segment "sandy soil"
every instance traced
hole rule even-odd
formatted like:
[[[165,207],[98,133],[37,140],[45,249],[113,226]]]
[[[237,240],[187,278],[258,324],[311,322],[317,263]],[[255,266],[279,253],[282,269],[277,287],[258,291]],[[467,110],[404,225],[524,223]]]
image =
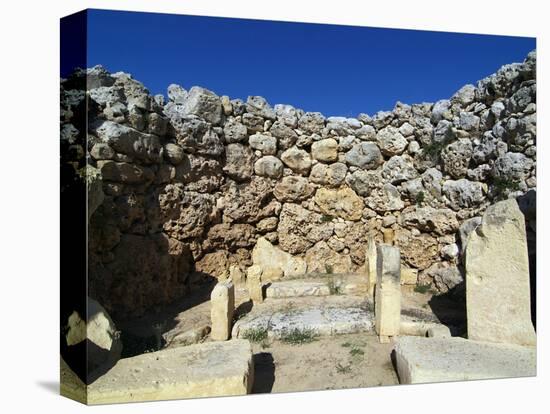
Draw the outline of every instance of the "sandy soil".
[[[294,345],[276,341],[260,344],[253,344],[255,367],[255,378],[253,393],[271,393],[352,388],[398,384],[398,379],[391,361],[392,344],[380,344],[376,336],[363,333],[320,338],[310,343]]]

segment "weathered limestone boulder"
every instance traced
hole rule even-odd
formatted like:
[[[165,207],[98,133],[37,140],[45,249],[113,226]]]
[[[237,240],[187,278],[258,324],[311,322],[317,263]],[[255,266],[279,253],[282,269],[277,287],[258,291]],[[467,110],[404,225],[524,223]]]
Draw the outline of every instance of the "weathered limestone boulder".
[[[374,142],[362,142],[355,145],[346,153],[345,160],[347,164],[358,167],[362,169],[375,169],[384,161],[379,147]]]
[[[165,159],[169,161],[173,165],[177,165],[181,163],[184,157],[183,148],[179,145],[172,143],[167,143],[164,147],[164,155]]]
[[[387,126],[378,132],[376,139],[382,153],[383,154],[389,156],[399,155],[404,151],[408,144],[408,141],[401,134],[398,129],[392,126]]]
[[[328,165],[322,163],[318,163],[313,166],[310,173],[309,179],[311,182],[332,187],[337,187],[341,185],[345,181],[347,170],[347,166],[343,163],[338,162]]]
[[[249,145],[252,149],[260,151],[264,155],[275,155],[277,151],[277,139],[272,136],[257,133],[249,137]]]
[[[223,132],[218,128],[213,128],[211,124],[202,119],[194,117],[190,118],[181,117],[178,113],[170,119],[170,124],[178,144],[182,146],[186,152],[209,156],[220,156],[224,151],[224,147],[223,142],[218,134]]]
[[[377,245],[377,277],[375,299],[375,324],[376,332],[379,336],[381,341],[385,341],[385,337],[395,336],[399,334],[400,324],[401,303],[400,270],[400,253],[397,247],[386,245]]]
[[[452,289],[464,281],[463,275],[457,266],[443,262],[439,262],[433,264],[424,271],[424,276],[432,279],[435,286],[439,292],[444,293]]]
[[[300,174],[304,175],[308,174],[311,167],[311,158],[308,152],[304,150],[298,148],[294,146],[285,151],[281,155],[281,159],[284,163],[286,165],[294,171]]]
[[[298,119],[303,113],[304,111],[298,110],[291,105],[283,104],[276,104],[274,107],[278,120],[288,126],[293,128],[297,127]]]
[[[257,176],[253,176],[251,181],[236,185],[231,185],[226,189],[224,197],[222,201],[223,207],[224,221],[253,223],[270,216],[278,215],[281,207],[280,203],[276,200],[271,200],[272,192],[272,184],[269,179]]]
[[[333,138],[327,138],[313,143],[311,149],[311,154],[313,158],[319,161],[324,162],[335,162],[338,158],[338,142]]]
[[[346,177],[346,181],[351,188],[358,194],[365,197],[369,197],[374,190],[380,189],[383,183],[382,177],[379,171],[368,171],[358,170],[350,174]]]
[[[223,171],[231,178],[237,181],[244,181],[251,178],[254,168],[254,155],[251,149],[247,146],[237,143],[232,144],[227,144],[225,152],[225,164],[223,167]]]
[[[396,185],[404,181],[412,180],[418,176],[418,172],[413,165],[413,161],[411,157],[407,155],[401,156],[394,156],[384,164],[381,174],[384,179],[388,181],[392,184]]]
[[[325,117],[321,113],[317,112],[307,112],[301,116],[298,121],[298,128],[307,133],[312,134],[321,134],[322,131],[325,125]]]
[[[502,179],[515,180],[521,180],[527,177],[534,164],[532,160],[521,153],[515,153],[509,152],[497,158],[493,168],[493,175]]]
[[[246,107],[248,112],[261,117],[273,120],[277,119],[276,118],[276,114],[272,107],[269,104],[266,99],[260,96],[249,96],[247,100]]]
[[[282,208],[277,229],[279,237],[279,246],[285,251],[293,255],[297,254],[304,253],[317,242],[323,240],[327,240],[332,236],[334,228],[334,223],[330,220],[323,219],[323,215],[308,210],[297,204],[285,203]]]
[[[247,136],[247,128],[242,124],[233,120],[229,120],[231,121],[226,122],[223,129],[225,140],[227,144],[235,143],[244,141]]]
[[[276,157],[271,155],[267,155],[257,160],[254,165],[254,171],[256,175],[272,178],[280,178],[283,172],[283,163]]]
[[[460,179],[456,181],[448,180],[443,184],[443,194],[448,198],[448,204],[453,210],[458,211],[464,208],[468,208],[478,206],[483,201],[485,197],[482,183],[478,182],[473,182],[466,179]]]
[[[453,178],[457,179],[465,176],[467,172],[473,152],[471,139],[461,138],[445,147],[441,153],[441,158],[443,165],[443,170]]]
[[[162,159],[162,145],[159,137],[152,134],[146,134],[122,124],[106,120],[102,120],[95,123],[90,126],[91,130],[102,142],[106,143],[117,152],[124,154],[147,163],[159,163]]]
[[[509,199],[495,204],[487,208],[480,225],[473,231],[468,240],[465,259],[468,337],[475,340],[531,345],[536,345],[536,335],[531,321],[529,265],[525,225],[525,220],[515,200]]]
[[[351,221],[356,221],[360,219],[362,215],[362,210],[364,206],[363,201],[351,188],[346,187],[341,189],[332,189],[322,188],[318,189],[315,195],[315,201],[323,213],[330,216],[339,217]]]
[[[185,183],[185,191],[195,191],[201,193],[212,193],[220,187],[224,179],[221,163],[216,159],[194,154],[188,154],[183,157],[182,161],[175,169],[175,182]]]
[[[252,253],[252,262],[263,271],[274,268],[279,268],[283,271],[284,276],[301,275],[306,273],[307,265],[303,258],[293,256],[286,252],[271,244],[267,239],[260,237],[255,246]]]
[[[395,245],[399,246],[402,258],[410,266],[421,270],[429,267],[432,263],[438,259],[439,253],[439,249],[437,239],[427,233],[415,234],[405,229],[401,229],[395,232],[394,241]]]
[[[382,213],[390,211],[400,210],[404,208],[404,203],[398,190],[396,187],[389,183],[382,185],[382,188],[377,189],[372,192],[370,197],[367,200],[367,206],[372,209],[378,212]]]
[[[130,358],[120,360],[115,367],[88,387],[88,405],[145,401],[237,395],[243,395],[251,393],[254,375],[254,367],[250,343],[242,338],[223,342],[210,342],[168,349],[157,352],[143,354]]]
[[[526,347],[510,344],[499,344],[469,340],[457,337],[447,338],[425,338],[413,336],[403,336],[397,339],[394,347],[398,374],[401,384],[435,383],[435,382],[525,377],[536,375],[536,348]]]
[[[235,307],[235,298],[234,285],[229,281],[224,282],[219,282],[214,288],[211,293],[211,338],[216,341],[224,341],[230,339],[232,324],[232,320]]]
[[[204,88],[196,86],[193,86],[190,90],[187,97],[182,105],[182,113],[189,115],[196,115],[215,125],[220,123],[222,116],[222,107],[220,98],[214,93]]]
[[[103,190],[102,183],[102,178],[101,174],[99,170],[87,164],[86,169],[86,174],[85,178],[86,180],[87,202],[88,202],[87,211],[88,220],[103,202],[105,197]]]
[[[285,176],[280,182],[276,184],[273,193],[277,200],[284,202],[295,202],[304,200],[310,197],[313,193],[315,189],[308,181],[308,179],[300,176]]]
[[[183,104],[187,98],[188,96],[188,92],[181,86],[177,84],[170,84],[167,89],[167,93],[168,99],[172,102],[179,104]]]
[[[409,228],[416,228],[423,232],[434,232],[440,235],[451,234],[455,233],[460,225],[456,217],[456,213],[449,209],[444,208],[438,209],[427,206],[425,207],[418,207],[408,208],[403,211],[401,215],[401,221],[403,225]]]
[[[278,142],[278,146],[280,150],[285,150],[291,147],[297,142],[298,136],[294,130],[283,121],[276,120],[273,124],[269,130],[273,137],[277,138]]]
[[[331,273],[347,273],[351,271],[352,267],[351,259],[349,255],[341,255],[330,248],[326,241],[319,241],[311,248],[306,252],[305,259],[307,266],[308,272]]]
[[[87,306],[88,318],[88,323],[86,323],[86,315],[80,315],[75,311],[69,316],[66,328],[65,340],[70,352],[72,347],[81,346],[85,343],[86,345],[87,376],[88,380],[96,378],[96,372],[108,369],[115,365],[120,358],[122,350],[122,342],[120,338],[120,334],[111,318],[105,309],[94,299],[88,298]]]

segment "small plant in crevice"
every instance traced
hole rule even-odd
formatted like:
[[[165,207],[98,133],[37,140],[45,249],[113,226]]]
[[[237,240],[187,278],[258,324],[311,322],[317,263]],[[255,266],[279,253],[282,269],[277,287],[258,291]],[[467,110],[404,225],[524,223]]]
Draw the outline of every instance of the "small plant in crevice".
[[[506,199],[509,193],[519,190],[519,181],[509,178],[493,177],[491,181],[492,189],[492,195],[495,200],[501,200]]]
[[[350,355],[353,357],[358,357],[363,356],[365,352],[361,349],[357,347],[352,347],[354,348],[350,349]]]
[[[268,332],[267,328],[263,327],[257,327],[259,328],[254,328],[246,330],[244,334],[242,336],[243,339],[246,339],[252,342],[260,343],[266,340],[268,336]]]
[[[340,374],[347,374],[351,372],[351,364],[345,365],[340,364],[342,363],[338,363],[336,366],[336,372]]]
[[[431,291],[432,286],[431,283],[426,283],[428,284],[418,284],[414,287],[414,291],[418,293],[425,294]]]
[[[287,343],[292,345],[296,345],[308,343],[315,341],[317,336],[313,330],[309,329],[302,329],[296,328],[289,331],[284,332],[280,338],[282,342]]]
[[[416,203],[421,206],[425,201],[425,195],[424,191],[420,191],[416,196],[415,199]]]
[[[334,220],[334,216],[325,214],[323,214],[320,219],[320,221],[324,223],[328,222],[332,222]]]
[[[332,274],[334,273],[334,269],[333,266],[329,264],[325,264],[325,272],[328,274]]]

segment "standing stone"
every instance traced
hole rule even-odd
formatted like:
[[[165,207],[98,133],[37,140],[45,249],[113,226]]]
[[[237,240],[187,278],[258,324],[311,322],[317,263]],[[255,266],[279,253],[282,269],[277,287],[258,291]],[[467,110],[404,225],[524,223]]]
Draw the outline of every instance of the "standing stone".
[[[369,294],[372,297],[374,294],[374,289],[376,284],[377,274],[377,263],[376,265],[377,257],[377,253],[376,244],[373,236],[369,234],[367,241],[366,259],[367,265],[367,274],[368,278]]]
[[[530,285],[527,243],[524,217],[515,199],[509,199],[495,204],[487,208],[481,223],[469,236],[465,254],[468,339],[524,345],[536,345],[536,335],[531,321],[530,308]]]
[[[381,342],[387,342],[389,336],[395,336],[399,334],[401,305],[400,274],[400,250],[396,247],[385,245],[379,245],[377,248],[377,274],[375,304],[375,324],[376,332],[379,336]]]
[[[252,265],[247,270],[247,287],[249,292],[250,298],[253,303],[263,303],[262,278],[262,268],[257,265]]]
[[[230,339],[231,326],[235,304],[234,284],[230,281],[226,281],[224,282],[219,282],[214,288],[211,294],[211,321],[212,325],[211,330],[211,339],[219,341],[224,341]]]

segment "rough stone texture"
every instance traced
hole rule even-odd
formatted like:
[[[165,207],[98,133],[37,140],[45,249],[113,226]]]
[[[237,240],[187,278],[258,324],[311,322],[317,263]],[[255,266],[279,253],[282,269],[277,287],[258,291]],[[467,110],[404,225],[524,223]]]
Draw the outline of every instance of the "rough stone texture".
[[[366,261],[367,271],[369,290],[369,296],[373,297],[377,279],[377,252],[376,243],[373,236],[369,235],[367,240],[366,255]]]
[[[204,270],[204,277],[226,277],[232,264],[244,270],[251,264],[251,251],[260,234],[282,250],[302,259],[319,243],[317,252],[357,271],[365,263],[365,238],[368,231],[378,240],[391,239],[401,249],[403,264],[415,270],[442,294],[458,279],[455,269],[463,267],[463,251],[466,245],[456,228],[472,218],[481,216],[487,207],[501,199],[536,192],[536,52],[531,53],[522,63],[507,65],[474,86],[469,85],[449,100],[413,105],[397,104],[392,111],[381,111],[372,116],[325,118],[321,113],[305,112],[286,104],[270,105],[264,98],[252,96],[245,102],[195,87],[188,91],[177,85],[170,85],[167,99],[150,95],[145,86],[125,73],[112,74],[100,67],[77,71],[61,82],[60,144],[64,176],[86,177],[84,166],[100,170],[103,202],[89,191],[90,215],[89,238],[89,292],[115,317],[141,315],[151,307],[165,304],[189,293],[196,285],[188,275],[198,268]],[[313,196],[318,189],[333,190],[332,196],[347,186],[357,194],[356,209],[341,216],[323,212]],[[529,252],[534,255],[536,244],[536,215],[528,219]],[[75,89],[85,79],[89,89]],[[328,205],[338,204],[341,200],[326,200]],[[455,241],[460,250],[456,255]]]
[[[233,282],[219,282],[214,288],[211,293],[211,333],[210,337],[214,340],[219,341],[229,340],[232,326],[232,320],[235,307],[235,294]]]
[[[470,339],[496,342],[513,343],[523,345],[536,345],[536,337],[531,320],[530,307],[529,264],[525,225],[525,219],[515,200],[510,199],[491,206],[486,210],[481,223],[472,233],[468,240],[465,259],[468,335]]]
[[[265,238],[261,237],[258,240],[252,252],[252,260],[254,264],[264,271],[273,268],[280,268],[283,272],[285,276],[290,276],[304,274],[306,273],[307,267],[306,263],[302,258],[294,257],[290,254],[274,246]]]
[[[359,220],[362,216],[363,200],[350,188],[344,188],[336,190],[321,188],[315,193],[315,201],[323,213],[331,216],[340,217],[346,220],[355,221]]]
[[[536,348],[507,344],[498,344],[469,340],[461,338],[426,338],[405,336],[397,339],[394,349],[395,350],[397,370],[401,384],[410,384],[504,378],[536,376]]]
[[[331,294],[330,290],[327,284],[319,281],[280,281],[272,284],[266,288],[266,298],[273,298],[302,297],[305,296],[327,296]]]
[[[264,299],[263,293],[262,274],[263,272],[261,267],[257,265],[252,265],[247,270],[247,287],[249,294],[251,300],[255,303],[262,303]]]
[[[400,271],[400,256],[399,249],[395,247],[386,245],[377,245],[377,276],[375,298],[375,322],[376,332],[380,337],[395,336],[399,334],[400,324],[401,302]]]
[[[252,351],[249,341],[241,340],[205,343],[163,350],[120,360],[111,370],[88,387],[88,405],[130,402],[238,395],[244,395],[251,392],[254,376],[254,365],[252,359]]]

